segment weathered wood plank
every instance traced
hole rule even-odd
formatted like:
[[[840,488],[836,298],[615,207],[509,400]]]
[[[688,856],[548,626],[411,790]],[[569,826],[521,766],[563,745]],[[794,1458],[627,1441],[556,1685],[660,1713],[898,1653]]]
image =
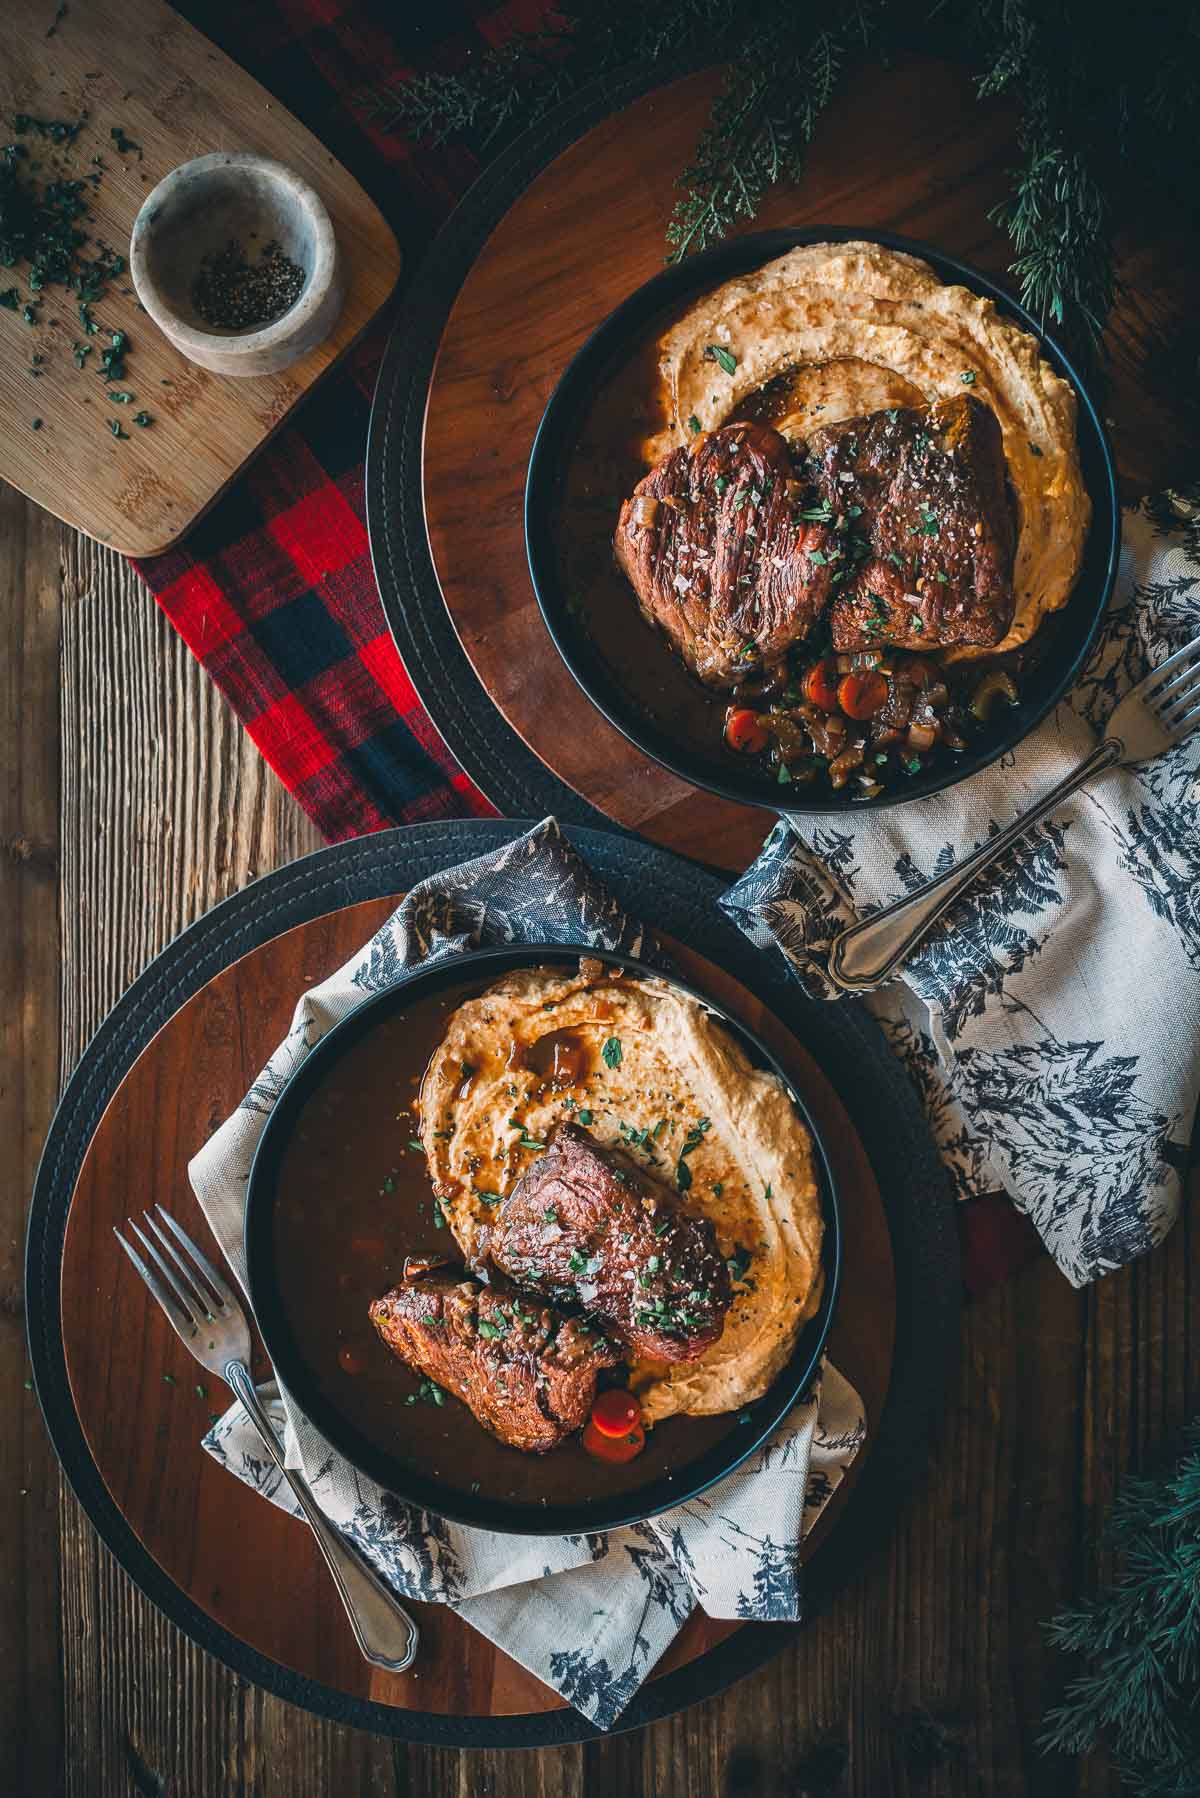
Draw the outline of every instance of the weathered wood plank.
[[[58,644],[59,526],[8,490],[0,487],[0,887],[0,1133],[7,1178],[0,1185],[0,1557],[0,1791],[51,1793],[57,1784],[62,1750],[62,1696],[59,1672],[56,1552],[58,1475],[29,1383],[23,1304],[24,1213],[58,1086]]]

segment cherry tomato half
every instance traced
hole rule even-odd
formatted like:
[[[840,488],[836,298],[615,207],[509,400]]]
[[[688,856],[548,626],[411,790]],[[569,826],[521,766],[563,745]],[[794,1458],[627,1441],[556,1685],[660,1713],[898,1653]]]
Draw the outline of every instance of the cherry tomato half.
[[[749,708],[732,708],[726,716],[725,737],[729,746],[740,753],[751,754],[760,754],[768,747],[769,737],[759,713]]]
[[[603,1436],[617,1438],[640,1426],[641,1418],[640,1406],[634,1395],[625,1389],[613,1388],[599,1394],[592,1408],[591,1422]]]
[[[886,678],[873,670],[863,673],[845,675],[838,684],[837,697],[841,710],[849,717],[857,721],[866,721],[872,718],[887,700],[889,688]]]
[[[618,1437],[604,1436],[590,1420],[584,1430],[582,1439],[585,1450],[597,1458],[614,1463],[626,1463],[635,1458],[645,1446],[645,1433],[640,1425]]]
[[[822,660],[809,669],[803,680],[803,693],[807,701],[825,711],[832,713],[838,709],[838,690],[835,664],[828,660]]]

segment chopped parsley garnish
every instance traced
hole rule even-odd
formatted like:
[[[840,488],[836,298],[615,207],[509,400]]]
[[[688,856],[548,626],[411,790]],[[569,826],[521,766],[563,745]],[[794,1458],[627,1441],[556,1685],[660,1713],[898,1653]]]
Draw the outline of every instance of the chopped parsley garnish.
[[[579,1121],[581,1125],[588,1126],[593,1122],[593,1112],[589,1109],[581,1109],[578,1113]]]
[[[1031,441],[1028,445],[1029,450],[1032,455],[1037,458],[1041,458],[1043,453],[1040,447]],[[4,297],[0,295],[0,300]]]
[[[571,1253],[568,1262],[569,1269],[574,1273],[580,1273],[584,1271],[586,1264],[585,1258],[576,1250]]]
[[[681,1192],[689,1190],[692,1183],[691,1171],[687,1164],[686,1158],[694,1149],[700,1145],[711,1125],[710,1121],[707,1117],[699,1119],[689,1131],[681,1148],[676,1168],[676,1185]]]
[[[693,414],[687,420],[688,429],[694,434],[699,434],[702,428],[697,417]]]
[[[969,370],[961,372],[960,379],[964,385],[973,385],[976,380],[976,376],[974,372]]]
[[[476,1187],[472,1189],[477,1197],[488,1206],[503,1203],[504,1195],[498,1192]]]
[[[543,1214],[543,1220],[548,1223],[555,1224],[559,1221],[557,1210],[553,1207],[548,1207]]]
[[[145,428],[153,424],[153,416],[143,410],[133,415],[133,421],[135,425],[141,428]]]
[[[605,1041],[602,1050],[602,1058],[607,1068],[614,1069],[621,1064],[623,1057],[623,1050],[621,1040],[616,1037],[611,1037]]]
[[[720,345],[710,344],[706,347],[705,354],[706,358],[715,361],[726,374],[732,375],[736,372],[738,365],[736,357],[727,349]]]
[[[785,763],[781,763],[778,770],[777,779],[778,784],[790,784],[792,779],[789,769]]]
[[[432,1208],[435,1227],[443,1229],[446,1225],[446,1218],[440,1202],[436,1197],[432,1203]]]
[[[718,496],[723,496],[727,489],[729,484],[728,477],[719,473],[714,480],[714,487]]]
[[[817,549],[810,549],[807,553],[810,561],[822,565],[827,564],[828,558],[823,552]]]
[[[734,1254],[727,1258],[727,1264],[732,1280],[736,1283],[744,1283],[752,1260],[751,1253],[739,1244]]]
[[[922,512],[922,529],[924,534],[935,535],[938,531],[938,521],[936,513],[923,507]]]

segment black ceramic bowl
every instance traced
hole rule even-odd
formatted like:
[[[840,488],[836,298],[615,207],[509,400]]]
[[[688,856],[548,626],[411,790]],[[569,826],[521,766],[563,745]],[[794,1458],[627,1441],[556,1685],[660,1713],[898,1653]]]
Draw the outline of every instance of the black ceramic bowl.
[[[1099,413],[1075,368],[1034,318],[988,277],[921,242],[874,230],[821,226],[804,230],[772,230],[740,237],[665,271],[641,287],[599,326],[568,365],[550,399],[533,445],[526,481],[525,522],[527,555],[534,591],[550,635],[571,674],[597,709],[638,749],[691,784],[741,803],[805,814],[857,811],[912,802],[956,784],[1008,752],[1042,721],[1072,684],[1091,646],[1115,580],[1120,542],[1120,514],[1111,452]],[[1041,627],[1055,633],[1045,655],[1022,675],[1020,700],[989,733],[966,751],[865,801],[817,782],[789,786],[784,808],[779,787],[724,746],[717,727],[707,742],[671,722],[665,706],[654,716],[631,695],[571,607],[560,564],[558,525],[566,477],[580,428],[597,392],[651,329],[699,295],[802,244],[867,240],[919,256],[944,278],[993,299],[998,309],[1034,335],[1052,366],[1074,387],[1078,400],[1078,434],[1083,478],[1094,508],[1080,573],[1068,604]],[[642,622],[629,592],[630,630],[645,632],[638,653],[673,660],[673,651]]]
[[[835,1186],[817,1128],[799,1095],[794,1095],[797,1110],[810,1133],[825,1222],[823,1292],[819,1310],[803,1329],[789,1363],[763,1397],[729,1418],[726,1429],[700,1453],[639,1484],[603,1494],[581,1491],[577,1500],[545,1502],[534,1491],[520,1504],[471,1487],[475,1482],[434,1477],[405,1460],[398,1443],[363,1431],[332,1401],[307,1352],[303,1329],[292,1326],[283,1303],[276,1261],[274,1219],[285,1156],[309,1103],[346,1052],[424,998],[477,980],[480,988],[516,967],[576,962],[581,952],[634,973],[663,977],[662,972],[632,958],[559,945],[482,951],[419,970],[364,1003],[322,1039],[287,1082],[262,1135],[249,1175],[245,1228],[250,1293],[260,1334],[281,1380],[332,1446],[359,1470],[401,1498],[460,1522],[507,1533],[562,1534],[604,1530],[637,1521],[694,1497],[735,1468],[775,1429],[813,1381],[837,1299],[841,1261],[840,1215]],[[703,994],[676,980],[723,1022],[754,1064],[776,1073],[793,1095],[793,1086],[763,1043]],[[425,1429],[431,1412],[421,1405],[400,1412],[401,1428]],[[333,1261],[315,1277],[334,1283],[340,1270]],[[659,1428],[689,1430],[688,1420],[670,1420]],[[397,1379],[409,1377],[397,1361]],[[521,1457],[536,1470],[538,1459]]]

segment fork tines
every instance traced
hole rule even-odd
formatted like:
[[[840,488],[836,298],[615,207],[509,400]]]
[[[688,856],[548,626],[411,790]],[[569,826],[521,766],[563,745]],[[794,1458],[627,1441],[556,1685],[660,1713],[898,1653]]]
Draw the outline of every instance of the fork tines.
[[[194,1335],[202,1320],[212,1322],[217,1315],[228,1317],[239,1309],[230,1289],[206,1257],[162,1206],[155,1206],[158,1221],[148,1212],[143,1212],[144,1231],[132,1217],[126,1224],[158,1271],[157,1275],[115,1226],[113,1233],[181,1335]],[[166,1281],[174,1302],[161,1282]]]

